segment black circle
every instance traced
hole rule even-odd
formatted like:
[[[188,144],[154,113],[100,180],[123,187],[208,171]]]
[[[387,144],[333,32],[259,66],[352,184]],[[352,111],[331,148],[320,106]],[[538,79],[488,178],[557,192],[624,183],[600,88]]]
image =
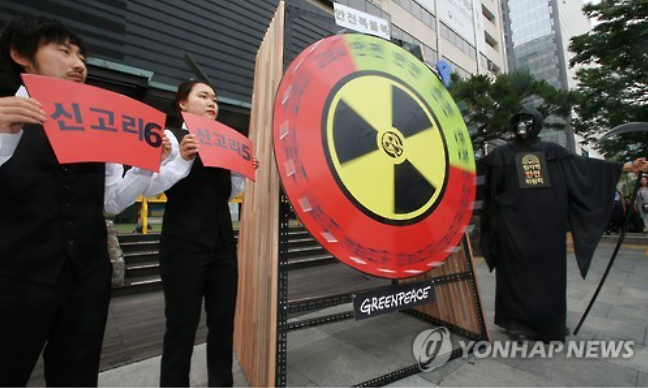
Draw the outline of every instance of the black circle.
[[[448,148],[444,133],[441,129],[437,116],[420,93],[391,74],[376,70],[362,70],[350,74],[341,79],[336,85],[331,88],[324,104],[321,122],[322,142],[327,162],[332,175],[339,187],[351,203],[369,217],[384,224],[395,226],[405,226],[417,223],[425,219],[436,209],[440,202],[440,200],[435,201],[425,212],[415,217],[405,220],[397,220],[384,217],[370,210],[357,200],[350,192],[342,181],[336,169],[329,149],[327,135],[327,118],[333,101],[341,88],[354,79],[366,76],[379,76],[392,80],[415,95],[428,111],[432,117],[438,129],[445,151],[445,161],[446,171],[440,193],[438,198],[442,199],[446,190],[449,177],[449,169],[450,165]]]

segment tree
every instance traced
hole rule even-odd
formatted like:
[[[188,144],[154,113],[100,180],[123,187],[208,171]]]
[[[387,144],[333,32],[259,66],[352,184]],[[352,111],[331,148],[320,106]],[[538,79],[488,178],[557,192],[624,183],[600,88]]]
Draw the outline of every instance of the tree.
[[[486,75],[474,75],[467,79],[460,79],[456,74],[452,75],[453,82],[448,90],[460,107],[470,132],[474,150],[483,149],[484,144],[500,140],[509,140],[512,135],[509,124],[511,116],[520,111],[523,107],[531,104],[546,117],[553,115],[563,118],[562,122],[553,120],[546,123],[546,127],[558,129],[564,128],[575,97],[573,93],[555,88],[543,80],[536,80],[529,72],[513,72],[493,78]]]
[[[601,0],[600,4],[588,4],[582,9],[588,17],[597,19],[599,23],[589,33],[572,38],[570,49],[575,55],[570,62],[570,66],[583,65],[577,72],[580,95],[575,105],[574,131],[590,141],[616,126],[633,121],[648,121],[648,94],[646,90],[648,83],[648,0]],[[645,145],[646,137],[640,133],[605,143],[600,146],[602,152],[613,159],[623,159],[632,158],[642,152],[642,147],[633,147],[628,145],[637,142]]]

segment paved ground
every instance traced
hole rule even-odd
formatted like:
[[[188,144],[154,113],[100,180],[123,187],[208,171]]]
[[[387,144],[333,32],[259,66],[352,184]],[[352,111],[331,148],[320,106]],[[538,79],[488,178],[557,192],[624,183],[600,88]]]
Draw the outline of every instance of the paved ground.
[[[552,358],[509,359],[471,356],[458,359],[430,372],[423,372],[392,384],[394,386],[648,386],[648,258],[646,254],[648,238],[636,236],[623,246],[606,284],[579,335],[569,337],[567,342],[621,340],[634,341],[633,355],[630,359],[598,358],[581,359],[568,357],[563,351]],[[378,376],[415,363],[411,348],[415,337],[430,326],[401,314],[392,314],[359,322],[347,321],[290,333],[288,339],[288,386],[341,386],[357,384]],[[585,281],[579,276],[573,255],[568,255],[568,324],[573,330],[591,298],[614,248],[613,238],[606,238],[597,251],[588,277]],[[103,372],[100,376],[100,385],[106,387],[131,386],[158,386],[159,356],[149,359]],[[504,334],[492,324],[494,299],[494,274],[489,273],[483,261],[477,258],[476,268],[493,340],[506,340]],[[192,386],[206,386],[204,345],[198,345],[195,350]],[[235,373],[235,386],[248,386],[244,376],[237,366]]]

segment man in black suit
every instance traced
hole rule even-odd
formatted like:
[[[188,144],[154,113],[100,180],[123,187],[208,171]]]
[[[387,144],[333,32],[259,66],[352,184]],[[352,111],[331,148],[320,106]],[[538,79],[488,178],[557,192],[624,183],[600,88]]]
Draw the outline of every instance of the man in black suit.
[[[43,354],[47,386],[96,386],[103,338],[109,306],[112,268],[108,257],[104,211],[118,213],[133,202],[148,186],[151,173],[133,167],[124,177],[122,165],[98,163],[59,164],[40,124],[48,119],[39,102],[29,97],[22,86],[14,96],[0,98],[0,386],[23,386],[27,384],[39,354]],[[0,36],[0,54],[11,76],[20,84],[20,72],[60,78],[83,83],[87,75],[85,60],[86,53],[82,40],[58,20],[33,17],[20,17],[13,20]],[[168,153],[167,139],[164,156]]]

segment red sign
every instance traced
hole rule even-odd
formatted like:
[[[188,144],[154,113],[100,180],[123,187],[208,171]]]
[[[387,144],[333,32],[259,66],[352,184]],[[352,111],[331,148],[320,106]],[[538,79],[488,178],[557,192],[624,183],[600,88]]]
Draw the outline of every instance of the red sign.
[[[149,106],[120,94],[91,86],[55,78],[23,74],[24,83],[31,97],[39,101],[47,114],[48,119],[44,124],[44,129],[60,163],[93,162],[111,162],[135,166],[155,172],[159,172],[165,118],[165,114]]]
[[[212,119],[204,118],[193,114],[183,113],[183,118],[190,132],[195,135],[199,143],[201,160],[205,166],[225,168],[243,175],[255,182],[255,169],[253,164],[252,151],[252,144],[250,140],[235,130]]]
[[[274,148],[278,170],[284,190],[297,216],[316,240],[337,259],[362,272],[386,278],[405,278],[419,275],[438,267],[453,252],[464,235],[471,216],[475,194],[475,169],[469,135],[462,117],[453,100],[436,76],[420,61],[403,49],[384,39],[356,34],[344,34],[326,38],[314,43],[295,58],[286,71],[276,94],[273,121]]]

